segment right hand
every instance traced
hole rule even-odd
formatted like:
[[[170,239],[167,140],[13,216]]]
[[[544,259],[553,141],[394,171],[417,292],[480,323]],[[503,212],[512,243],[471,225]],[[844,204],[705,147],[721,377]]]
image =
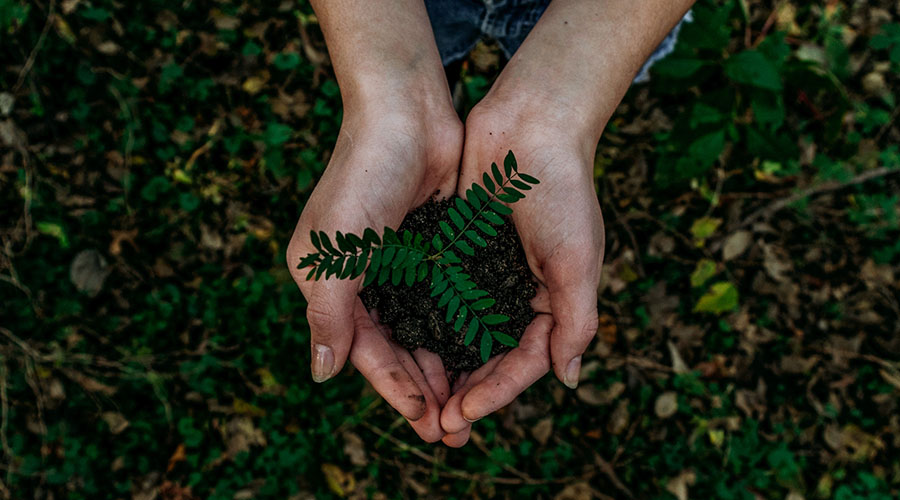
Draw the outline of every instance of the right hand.
[[[287,250],[287,263],[293,277],[308,303],[306,314],[311,331],[312,377],[317,382],[328,380],[338,373],[348,358],[381,396],[409,421],[420,437],[429,442],[436,442],[445,436],[439,421],[441,409],[451,394],[446,373],[438,356],[423,349],[410,353],[391,340],[388,332],[371,318],[358,296],[363,279],[339,280],[335,278],[306,281],[307,269],[296,269],[300,259],[315,250],[310,240],[310,230],[323,231],[333,237],[336,231],[361,235],[367,226],[380,233],[385,226],[397,228],[407,213],[438,192],[440,197],[447,197],[455,191],[464,129],[448,101],[435,112],[429,112],[426,106],[397,111],[396,106],[369,105],[360,113],[347,109],[331,161],[303,209]]]

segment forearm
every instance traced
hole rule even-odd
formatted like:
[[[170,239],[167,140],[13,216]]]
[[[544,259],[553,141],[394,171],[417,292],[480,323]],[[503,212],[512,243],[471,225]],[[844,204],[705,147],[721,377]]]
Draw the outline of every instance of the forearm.
[[[341,92],[345,108],[357,109],[371,106],[406,107],[411,100],[419,101],[419,105],[440,106],[450,102],[449,92],[431,27],[423,0],[312,0],[312,4],[321,25]]]
[[[605,125],[643,63],[692,4],[694,0],[553,0],[537,24],[501,74],[488,96],[490,100],[518,110],[519,114],[537,114],[548,120],[556,120],[570,130],[579,132],[590,148],[595,147]]]

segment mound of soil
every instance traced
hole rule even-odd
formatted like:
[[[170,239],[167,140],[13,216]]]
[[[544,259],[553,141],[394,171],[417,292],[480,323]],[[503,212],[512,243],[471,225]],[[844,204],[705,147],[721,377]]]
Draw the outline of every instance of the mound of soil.
[[[366,307],[378,311],[381,322],[390,327],[393,339],[410,351],[422,347],[439,355],[446,370],[452,374],[475,369],[482,365],[479,349],[480,334],[468,347],[464,345],[465,326],[460,332],[454,331],[452,325],[445,322],[446,309],[437,307],[438,297],[430,297],[429,279],[408,287],[403,284],[394,287],[390,282],[380,286],[371,285],[363,290],[360,295]],[[486,291],[497,303],[480,314],[505,314],[511,318],[508,322],[497,326],[499,330],[519,340],[535,314],[529,303],[536,293],[536,283],[528,266],[522,245],[511,221],[507,219],[506,223],[496,228],[498,232],[497,236],[485,238],[488,247],[474,247],[476,256],[468,256],[459,251],[455,252],[462,260],[462,266],[479,288]],[[397,232],[406,230],[421,233],[429,242],[439,230],[438,220],[448,220],[447,211],[454,199],[440,201],[431,200],[408,214]],[[494,341],[491,356],[507,351],[510,347]]]

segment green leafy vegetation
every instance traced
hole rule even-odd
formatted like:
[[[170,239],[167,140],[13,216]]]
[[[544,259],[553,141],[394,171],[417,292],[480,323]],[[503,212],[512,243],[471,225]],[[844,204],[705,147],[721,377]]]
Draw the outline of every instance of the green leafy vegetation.
[[[652,68],[650,83],[633,87],[610,119],[596,153],[595,180],[607,227],[597,335],[585,354],[579,389],[569,392],[551,375],[538,382],[510,406],[475,423],[470,444],[458,451],[423,443],[350,367],[322,386],[310,382],[309,332],[302,297],[289,274],[284,251],[303,205],[329,160],[342,119],[340,97],[315,16],[306,2],[145,0],[141,2],[0,0],[0,360],[0,498],[113,499],[546,498],[883,500],[900,496],[900,320],[896,292],[900,275],[900,128],[898,107],[897,2],[699,1],[672,55]],[[463,67],[463,109],[470,109],[498,74],[497,44],[482,44]],[[717,311],[694,310],[707,295]]]
[[[503,173],[496,163],[492,163],[490,173],[483,173],[483,186],[475,183],[447,211],[448,220],[439,220],[440,232],[427,242],[422,234],[405,230],[401,233],[386,226],[380,236],[373,228],[366,228],[361,236],[337,231],[334,244],[324,231],[310,231],[310,239],[317,252],[305,255],[298,265],[299,269],[310,268],[306,280],[335,277],[342,279],[355,279],[365,274],[363,285],[390,283],[395,286],[403,284],[409,287],[430,277],[431,297],[439,297],[437,305],[446,309],[445,320],[458,333],[465,327],[464,345],[469,346],[480,334],[479,349],[482,362],[487,362],[495,340],[510,347],[519,345],[513,337],[495,329],[510,320],[508,316],[488,311],[496,302],[466,274],[454,249],[472,257],[488,244],[484,237],[497,236],[497,231],[491,226],[505,224],[502,215],[511,215],[512,209],[500,202],[511,204],[525,197],[524,192],[540,181],[530,175],[518,172],[517,160],[510,150],[504,160]]]

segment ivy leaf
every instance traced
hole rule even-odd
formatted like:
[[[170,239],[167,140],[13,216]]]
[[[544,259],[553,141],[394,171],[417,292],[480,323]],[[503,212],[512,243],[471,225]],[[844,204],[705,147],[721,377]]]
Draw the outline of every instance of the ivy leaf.
[[[713,284],[707,293],[700,298],[694,308],[694,312],[707,312],[717,314],[721,314],[738,308],[738,293],[734,285],[729,282],[724,281]]]
[[[769,90],[779,92],[783,89],[783,83],[776,66],[766,58],[764,54],[756,50],[746,50],[730,57],[725,63],[724,68],[725,75],[735,82]]]

